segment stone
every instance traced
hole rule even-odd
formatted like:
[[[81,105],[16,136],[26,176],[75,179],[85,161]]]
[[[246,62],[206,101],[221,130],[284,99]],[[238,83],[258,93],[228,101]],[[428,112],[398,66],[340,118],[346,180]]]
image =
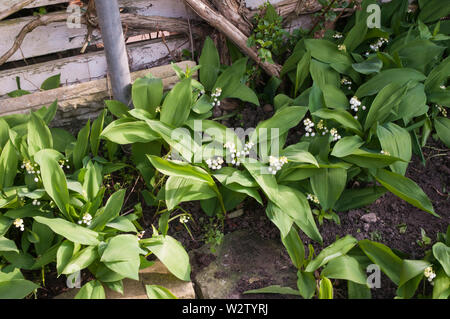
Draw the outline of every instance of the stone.
[[[123,295],[105,287],[106,299],[147,299],[145,285],[159,285],[165,287],[180,299],[195,299],[196,297],[192,282],[186,282],[179,279],[172,275],[164,265],[160,261],[156,261],[152,266],[141,270],[139,273],[139,281],[128,279],[123,279],[124,295]],[[73,299],[80,289],[76,288],[72,288],[54,298],[57,299]]]
[[[263,107],[264,112],[267,112],[268,113],[273,111],[273,106],[270,104],[265,104]]]
[[[364,215],[360,217],[360,219],[365,222],[368,223],[373,223],[377,222],[377,217],[375,213],[369,213]]]
[[[279,285],[296,289],[297,273],[291,262],[281,241],[264,239],[247,231],[237,231],[224,236],[222,244],[217,248],[215,253],[211,253],[210,246],[206,245],[190,253],[193,270],[193,278],[198,298],[212,299],[269,298],[299,298],[294,296],[270,294],[242,294],[247,290],[263,288],[272,285]],[[199,256],[207,257],[211,255],[215,256],[207,263],[201,262]]]

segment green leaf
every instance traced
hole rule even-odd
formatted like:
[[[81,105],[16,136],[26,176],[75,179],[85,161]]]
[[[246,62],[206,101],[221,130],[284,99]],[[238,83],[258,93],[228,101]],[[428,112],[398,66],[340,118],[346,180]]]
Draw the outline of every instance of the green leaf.
[[[210,186],[204,182],[176,176],[170,176],[167,180],[165,186],[165,197],[167,208],[169,211],[175,208],[179,203],[184,202],[191,201],[208,199],[214,197],[216,197],[216,193],[212,190]]]
[[[370,152],[360,149],[356,150],[350,155],[341,158],[346,161],[357,165],[358,166],[366,168],[380,168],[388,166],[397,161],[401,161],[401,159],[392,156],[379,153]]]
[[[383,150],[389,152],[391,155],[402,159],[405,162],[399,162],[393,163],[390,167],[392,171],[402,175],[405,175],[408,165],[412,155],[412,144],[410,134],[403,128],[393,123],[387,123],[386,125],[377,125],[377,134],[381,145]]]
[[[233,91],[229,93],[227,97],[230,98],[236,98],[242,100],[240,101],[248,102],[252,103],[258,106],[260,105],[259,100],[257,96],[253,90],[244,84],[240,84],[240,85],[236,87]]]
[[[290,232],[292,228],[293,223],[293,219],[287,214],[286,214],[272,202],[268,202],[266,210],[266,214],[270,221],[274,223],[280,231],[282,239],[286,237]]]
[[[123,235],[118,235],[110,239],[101,257],[101,261],[106,263],[109,262],[125,261],[130,260],[139,259],[139,254],[145,253],[139,246],[139,241],[137,237],[138,236],[125,234]]]
[[[104,109],[99,116],[94,120],[92,125],[90,137],[90,141],[91,151],[94,156],[97,156],[100,143],[100,135],[103,129],[104,123],[105,118],[107,111]]]
[[[156,107],[160,105],[163,95],[163,85],[162,80],[158,78],[155,78],[150,74],[142,78],[137,79],[132,86],[132,98],[133,104],[136,109],[142,109],[150,113],[154,118],[156,115]]]
[[[64,216],[68,218],[69,214],[67,207],[68,207],[70,201],[69,198],[69,193],[67,187],[67,183],[64,172],[57,162],[53,157],[52,150],[44,149],[35,154],[35,161],[40,165],[41,175],[44,187],[47,193],[53,200],[56,204]]]
[[[58,276],[60,275],[71,259],[73,255],[75,247],[74,243],[68,240],[64,240],[59,247],[57,253],[56,257],[57,267]]]
[[[76,140],[74,136],[69,132],[63,129],[59,128],[50,128],[50,131],[52,135],[53,144],[53,148],[59,152],[61,153],[65,153],[67,148],[71,143],[75,144]]]
[[[310,179],[312,189],[314,193],[318,198],[321,206],[323,210],[327,210],[332,209],[343,191],[345,187],[347,179],[347,173],[346,169],[340,168],[320,168],[317,173],[313,175]]]
[[[328,108],[346,110],[349,106],[349,102],[346,96],[343,91],[339,88],[329,84],[325,84],[323,87],[323,93],[325,104]]]
[[[314,295],[316,288],[316,281],[314,277],[313,273],[301,271],[298,271],[297,274],[298,279],[297,280],[297,286],[299,290],[300,295],[304,298],[307,299],[311,299]]]
[[[365,143],[359,136],[348,136],[341,139],[335,144],[331,153],[332,156],[340,157],[344,157],[350,155],[356,150]]]
[[[439,217],[434,211],[433,207],[431,202],[427,196],[419,186],[413,181],[399,174],[382,169],[378,169],[375,176],[376,180],[392,193],[406,201],[412,205],[429,213],[434,216]]]
[[[72,274],[86,268],[94,262],[98,258],[97,247],[95,246],[89,246],[85,248],[74,254],[70,260],[65,266],[61,274]]]
[[[86,167],[86,171],[84,176],[83,189],[83,193],[88,200],[91,201],[95,198],[99,191],[101,186],[103,177],[102,174],[102,166],[95,162],[89,161]]]
[[[78,169],[82,167],[82,162],[83,158],[87,155],[89,143],[90,125],[90,120],[88,120],[88,121],[84,127],[82,128],[78,134],[76,143],[73,152],[73,162],[76,169]]]
[[[366,239],[359,242],[359,246],[369,258],[373,263],[377,264],[386,275],[397,285],[399,284],[400,280],[400,276],[402,264],[402,260],[398,256],[394,254],[390,248],[380,243],[374,242]]]
[[[332,244],[322,250],[317,257],[310,262],[307,266],[305,270],[307,272],[313,272],[335,258],[345,255],[349,251],[357,244],[357,240],[350,235],[348,235],[343,238],[339,239]]]
[[[30,281],[23,279],[12,279],[14,280],[0,281],[0,299],[20,299],[24,298],[30,294],[40,286]]]
[[[387,192],[384,187],[366,187],[368,188],[356,189],[345,189],[339,199],[335,204],[334,209],[338,212],[347,211],[353,209],[360,208],[368,205],[372,203]]]
[[[105,292],[103,287],[99,280],[92,280],[87,283],[82,287],[74,298],[75,299],[105,299]]]
[[[442,266],[446,274],[450,277],[450,247],[449,247],[442,243],[438,242],[438,243],[434,244],[432,249],[434,257],[437,259]]]
[[[358,63],[353,63],[352,66],[354,70],[362,74],[366,74],[379,73],[381,69],[383,66],[383,62],[377,58],[375,57],[376,58],[365,60],[364,62]]]
[[[160,236],[152,238],[152,241],[146,243],[145,240],[142,241],[145,247],[151,251],[167,268],[173,275],[182,280],[186,281],[190,281],[190,275],[191,269],[189,261],[189,257],[182,245],[175,239],[172,237],[167,235],[165,236]]]
[[[103,210],[99,211],[94,217],[89,228],[98,231],[102,231],[106,224],[110,221],[118,217],[122,207],[126,191],[125,189],[121,189],[112,194],[108,199]]]
[[[175,295],[168,290],[168,289],[158,285],[145,285],[147,296],[150,299],[178,299]]]
[[[159,138],[157,134],[152,130],[149,127],[144,121],[138,121],[128,118],[124,118],[115,121],[108,125],[102,132],[100,136],[101,137],[118,144],[145,143],[153,141]]]
[[[40,216],[33,217],[36,221],[49,227],[56,233],[64,237],[73,242],[78,243],[85,245],[95,245],[99,243],[98,237],[98,233],[78,225],[74,223],[69,222],[60,218],[48,218]]]
[[[282,242],[286,249],[290,257],[292,262],[297,269],[301,269],[304,262],[305,252],[303,243],[299,236],[296,227],[292,227],[286,237],[282,237]]]
[[[297,94],[300,88],[303,84],[309,74],[311,56],[309,52],[308,52],[303,55],[303,56],[299,62],[298,61],[296,72],[296,78],[295,82],[294,95],[298,95]]]
[[[359,263],[355,258],[348,256],[344,255],[330,260],[325,269],[321,273],[321,275],[330,278],[337,279],[341,279],[351,281],[361,285],[366,285],[366,276],[361,267]]]
[[[370,288],[366,285],[361,285],[356,283],[352,281],[348,281],[348,298],[351,299],[371,299],[371,292]]]
[[[205,39],[201,55],[199,59],[199,63],[201,66],[199,73],[201,83],[202,83],[207,91],[211,91],[217,79],[220,68],[220,63],[219,54],[213,42],[209,36]]]
[[[2,236],[0,236],[0,251],[11,251],[19,253],[19,251],[14,241],[8,239]]]
[[[430,263],[422,260],[411,260],[403,259],[402,262],[400,275],[399,282],[398,284],[399,288],[415,277],[419,275],[423,275],[425,269],[431,265]]]
[[[191,78],[185,79],[175,85],[173,89],[169,92],[165,99],[161,108],[160,117],[161,122],[177,127],[182,126],[187,119],[189,115],[191,108],[192,99],[192,95]]]
[[[318,299],[333,299],[333,287],[331,282],[328,278],[324,277],[320,280],[319,288]]]
[[[243,294],[257,294],[266,293],[273,294],[294,295],[299,296],[300,294],[298,291],[293,289],[289,287],[282,287],[278,285],[273,285],[259,289],[245,291]]]
[[[311,114],[320,118],[333,120],[341,124],[347,129],[349,129],[357,133],[362,135],[362,128],[360,123],[348,112],[344,110],[338,109],[321,109]]]
[[[17,174],[18,157],[15,149],[12,142],[9,140],[6,144],[1,153],[0,158],[0,190],[4,189],[4,188],[12,186],[14,184],[14,180]]]
[[[366,96],[375,94],[385,87],[390,83],[394,84],[394,83],[400,87],[404,86],[407,82],[412,81],[423,82],[427,77],[420,72],[413,69],[407,68],[396,68],[382,71],[376,75],[359,87],[355,94],[360,99]]]
[[[434,121],[434,125],[436,129],[436,131],[441,141],[448,147],[450,147],[450,119],[442,117],[436,117]]]
[[[111,113],[118,118],[127,117],[128,115],[128,111],[130,110],[127,105],[126,105],[119,101],[113,100],[105,100],[105,103],[110,113]]]
[[[42,119],[33,113],[32,112],[30,116],[30,120],[28,123],[28,134],[27,138],[28,148],[29,155],[33,155],[42,149],[49,148],[53,148],[53,142],[51,132]]]
[[[421,5],[420,4],[421,9],[418,18],[425,23],[428,23],[436,21],[443,17],[449,16],[450,12],[450,8],[447,1],[437,0],[432,0],[424,2],[420,1]]]
[[[49,77],[43,82],[41,86],[41,90],[49,90],[58,88],[60,85],[60,78],[61,74],[57,74],[57,75]]]

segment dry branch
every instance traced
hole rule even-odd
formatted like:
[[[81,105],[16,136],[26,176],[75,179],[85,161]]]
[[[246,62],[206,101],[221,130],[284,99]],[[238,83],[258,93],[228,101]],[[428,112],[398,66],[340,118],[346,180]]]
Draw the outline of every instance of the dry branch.
[[[184,0],[192,9],[198,15],[212,26],[224,34],[242,50],[247,55],[251,58],[268,74],[274,76],[278,76],[281,69],[281,66],[262,61],[255,50],[247,46],[247,36],[242,32],[221,14],[217,12],[201,0]]]
[[[22,9],[31,3],[35,1],[36,0],[21,0],[23,1],[19,1],[6,9],[2,11],[0,11],[0,20],[1,20],[5,18]]]
[[[242,31],[247,37],[250,36],[253,28],[252,24],[249,21],[246,16],[249,12],[249,10],[245,6],[241,6],[236,0],[212,0],[212,2],[219,12],[235,25],[238,29]]]

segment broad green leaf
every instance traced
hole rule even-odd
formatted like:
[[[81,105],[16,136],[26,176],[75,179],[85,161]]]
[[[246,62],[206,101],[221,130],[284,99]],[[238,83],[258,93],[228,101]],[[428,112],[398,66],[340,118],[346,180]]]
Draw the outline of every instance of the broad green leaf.
[[[23,279],[12,279],[14,280],[0,281],[0,299],[20,299],[24,298],[30,294],[34,291],[40,286],[30,281]]]
[[[266,210],[266,214],[270,221],[274,223],[280,231],[282,239],[286,237],[290,233],[294,221],[293,220],[289,215],[284,213],[280,208],[271,202],[268,202]]]
[[[438,242],[432,247],[434,257],[437,259],[442,266],[446,274],[450,277],[450,247],[449,247],[442,243]]]
[[[397,68],[395,69],[390,69],[382,71],[376,75],[359,87],[355,94],[360,99],[364,97],[369,95],[373,95],[377,93],[389,84],[394,83],[400,87],[406,84],[407,82],[412,81],[423,82],[426,78],[426,76],[419,72],[413,69],[407,68]]]
[[[297,272],[297,285],[299,292],[302,297],[306,299],[310,299],[313,297],[316,290],[316,281],[314,276],[313,273],[301,271],[301,270]]]
[[[345,189],[339,199],[335,204],[334,208],[337,212],[346,211],[353,209],[360,208],[368,205],[372,203],[387,192],[384,187],[366,187],[368,188],[356,189]]]
[[[84,176],[83,189],[83,193],[86,198],[91,201],[95,198],[98,193],[100,189],[103,177],[102,174],[102,167],[96,162],[89,161],[86,167],[86,171]]]
[[[431,202],[427,196],[419,186],[413,181],[399,174],[382,169],[378,169],[375,176],[376,180],[389,191],[416,207],[425,211],[433,215],[434,216],[439,217],[434,211],[433,207]]]
[[[331,282],[328,278],[324,277],[320,280],[319,288],[318,299],[333,299],[333,287]]]
[[[112,220],[107,223],[106,226],[112,228],[125,232],[132,232],[137,233],[137,231],[136,227],[133,223],[133,222],[128,219],[127,216],[130,216],[128,215],[126,216],[119,216]]]
[[[94,262],[98,258],[97,247],[95,246],[88,246],[73,255],[73,256],[63,269],[62,274],[72,274],[86,268]]]
[[[312,57],[320,61],[327,63],[335,63],[347,65],[350,68],[352,62],[350,57],[344,52],[339,50],[337,45],[327,40],[321,39],[308,39],[304,41],[306,47],[310,52]]]
[[[328,108],[337,109],[341,109],[343,110],[348,109],[349,105],[349,101],[343,91],[339,88],[329,84],[325,84],[323,88],[323,93],[325,104]]]
[[[220,69],[220,63],[219,54],[213,42],[209,36],[205,39],[201,55],[199,59],[199,63],[201,66],[199,73],[201,83],[203,84],[206,90],[211,91],[213,87],[216,82]]]
[[[219,76],[216,82],[213,87],[213,92],[217,88],[222,88],[222,93],[220,99],[226,98],[232,96],[237,89],[243,84],[241,81],[246,71],[246,67],[248,59],[247,57],[238,60],[233,63],[230,67],[226,68],[224,72]]]
[[[311,56],[309,52],[306,52],[298,63],[297,65],[296,74],[295,86],[294,91],[294,95],[298,95],[297,94],[300,88],[303,84],[309,74],[309,70],[310,66]]]
[[[344,157],[350,155],[356,150],[360,148],[364,143],[364,142],[360,137],[355,135],[356,136],[350,136],[344,137],[341,139],[335,144],[331,153],[332,156],[340,157]]]
[[[101,257],[101,261],[106,263],[111,262],[123,261],[139,259],[139,254],[145,254],[145,251],[139,247],[139,239],[134,235],[123,234],[125,235],[118,235],[110,239]]]
[[[105,100],[105,103],[110,113],[114,115],[114,116],[118,118],[127,117],[128,115],[128,111],[130,110],[127,105],[126,105],[119,101],[113,100]]]
[[[128,118],[123,118],[113,122],[106,127],[101,133],[100,137],[107,139],[109,141],[119,144],[144,143],[150,142],[159,138],[157,134],[152,130],[148,126],[144,121],[138,121]]]
[[[58,276],[61,275],[62,272],[72,258],[74,251],[75,247],[74,243],[68,240],[64,240],[59,247],[57,253],[56,259]]]
[[[190,281],[190,275],[191,269],[189,261],[189,257],[182,245],[175,239],[172,237],[167,235],[157,237],[148,243],[143,243],[145,247],[151,251],[168,269],[173,275],[182,280],[186,281]]]
[[[98,237],[98,233],[76,224],[59,218],[48,218],[40,216],[33,217],[38,222],[48,226],[56,233],[64,237],[73,242],[78,243],[85,245],[95,245],[99,243]]]
[[[311,114],[320,118],[333,120],[343,125],[347,129],[351,130],[357,133],[362,135],[362,128],[360,123],[348,112],[344,110],[338,109],[321,109]]]
[[[441,141],[448,147],[450,147],[450,119],[442,117],[436,117],[434,121],[434,125],[436,129],[436,131]]]
[[[292,262],[297,269],[302,269],[305,257],[305,252],[303,243],[299,236],[296,227],[292,227],[286,237],[282,237],[282,242],[286,249],[290,257]]]
[[[168,290],[168,289],[158,285],[145,285],[147,296],[150,299],[178,299],[175,295]]]
[[[75,143],[76,141],[75,137],[69,132],[63,129],[59,128],[50,128],[51,134],[52,134],[53,146],[54,149],[61,153],[65,153],[67,148],[71,143]]]
[[[386,125],[377,125],[377,134],[381,144],[383,151],[387,151],[391,155],[402,159],[405,162],[397,162],[393,163],[390,167],[392,171],[402,175],[405,175],[408,164],[411,159],[412,153],[412,144],[410,134],[403,128],[393,123],[387,123]]]
[[[341,279],[351,281],[361,285],[366,285],[366,275],[363,271],[362,268],[356,259],[352,257],[344,255],[330,260],[325,268],[321,273],[321,275],[329,278],[336,279]]]
[[[33,155],[42,149],[51,148],[53,147],[53,142],[51,132],[42,119],[33,113],[32,112],[30,116],[30,120],[28,123],[28,134],[27,138],[28,148],[29,155]]]
[[[423,275],[424,270],[431,265],[430,263],[423,260],[413,260],[404,259],[402,262],[400,276],[398,286],[400,287],[415,277],[421,274]]]
[[[318,198],[321,206],[323,210],[327,210],[332,209],[343,191],[345,187],[347,179],[347,173],[346,169],[340,168],[320,168],[317,173],[313,175],[310,179],[312,189],[314,193]]]
[[[173,89],[169,92],[165,99],[161,108],[160,117],[161,122],[177,127],[182,126],[187,119],[189,115],[191,108],[192,99],[192,95],[191,78],[185,79],[175,85]]]
[[[99,280],[92,280],[87,283],[82,287],[74,298],[75,299],[105,299],[105,292],[103,287]]]
[[[425,85],[425,91],[428,93],[435,91],[439,91],[440,90],[440,86],[444,84],[447,79],[450,72],[450,56],[445,59],[430,72],[427,78],[424,83]]]
[[[8,141],[5,146],[1,152],[0,159],[0,190],[4,189],[4,188],[12,186],[14,184],[14,180],[17,174],[18,157],[15,149],[12,142]]]
[[[41,90],[49,90],[58,88],[60,85],[60,78],[61,74],[57,74],[46,79],[41,85]]]
[[[369,287],[365,284],[365,285],[356,284],[356,283],[352,281],[348,281],[348,298],[351,299],[371,299],[371,291]]]
[[[394,254],[390,248],[380,243],[374,242],[366,239],[359,242],[359,246],[369,258],[373,263],[377,264],[386,275],[397,285],[399,284],[402,265],[402,260],[398,256]]]
[[[133,104],[136,109],[142,109],[150,113],[154,118],[156,115],[156,107],[160,105],[163,95],[163,85],[162,80],[158,78],[155,78],[150,74],[142,78],[137,79],[132,86],[132,98]]]
[[[420,1],[420,5],[421,9],[418,17],[422,22],[426,23],[433,22],[440,19],[440,18],[448,16],[450,13],[450,6],[448,5],[448,1],[436,0],[431,0],[427,1]]]
[[[19,251],[14,241],[12,240],[10,240],[2,236],[0,236],[0,251],[11,251],[19,253]]]
[[[362,74],[366,74],[379,73],[380,71],[383,66],[383,62],[377,58],[375,57],[376,58],[366,60],[360,63],[353,63],[352,66],[354,70]]]
[[[362,149],[358,149],[354,151],[353,150],[352,154],[344,157],[342,159],[350,163],[352,163],[365,168],[380,168],[388,166],[397,161],[402,161],[401,159],[396,157],[379,153],[369,152]]]
[[[305,270],[307,272],[313,272],[335,258],[345,255],[349,251],[357,244],[357,240],[353,237],[348,235],[343,238],[339,239],[332,244],[322,250],[317,257],[310,262],[307,266]]]
[[[76,169],[78,169],[82,167],[82,162],[83,158],[87,155],[88,151],[89,142],[90,126],[90,120],[88,120],[88,121],[84,127],[82,128],[78,134],[76,143],[73,152],[73,162]]]
[[[184,202],[191,201],[208,199],[214,197],[216,197],[216,193],[212,190],[210,186],[204,182],[176,176],[170,176],[167,180],[165,186],[165,197],[167,208],[169,211],[175,208],[179,203]]]
[[[91,130],[90,139],[90,145],[93,156],[97,156],[98,155],[98,151],[100,144],[100,135],[103,129],[105,117],[107,112],[105,108],[98,117],[93,121]]]
[[[436,276],[433,281],[434,283],[433,291],[432,296],[433,299],[447,299],[450,295],[450,277],[441,269],[436,272]]]
[[[329,64],[325,63],[312,59],[310,63],[310,71],[313,82],[324,92],[326,85],[331,85],[336,87],[340,87],[340,77],[338,72],[331,68]]]
[[[64,172],[57,162],[53,157],[51,150],[45,149],[35,154],[35,161],[40,165],[41,175],[44,187],[47,193],[53,200],[64,215],[68,217],[69,213],[67,208],[69,204],[69,194],[67,186],[67,183]]]
[[[101,231],[105,226],[108,222],[116,218],[119,214],[122,208],[123,203],[126,191],[125,189],[121,189],[112,194],[108,199],[103,209],[98,212],[94,217],[89,228],[95,230]]]
[[[253,90],[246,85],[244,84],[240,84],[240,85],[236,87],[233,91],[228,94],[227,97],[240,99],[241,101],[248,102],[252,103],[258,106],[260,105],[259,100],[257,96]]]

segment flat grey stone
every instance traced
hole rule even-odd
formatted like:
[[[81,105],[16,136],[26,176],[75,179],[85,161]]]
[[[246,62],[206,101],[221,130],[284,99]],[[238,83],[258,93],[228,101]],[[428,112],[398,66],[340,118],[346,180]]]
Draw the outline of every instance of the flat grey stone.
[[[377,222],[377,217],[375,213],[369,213],[364,215],[360,217],[360,219],[365,222],[368,223],[373,223]]]
[[[213,255],[208,244],[190,253],[193,270],[193,278],[198,298],[211,299],[268,298],[293,298],[293,296],[288,296],[269,294],[243,294],[245,290],[257,289],[273,285],[278,285],[290,287],[296,289],[297,273],[290,260],[281,241],[263,239],[254,234],[250,234],[246,231],[238,231],[225,235],[222,244]]]

